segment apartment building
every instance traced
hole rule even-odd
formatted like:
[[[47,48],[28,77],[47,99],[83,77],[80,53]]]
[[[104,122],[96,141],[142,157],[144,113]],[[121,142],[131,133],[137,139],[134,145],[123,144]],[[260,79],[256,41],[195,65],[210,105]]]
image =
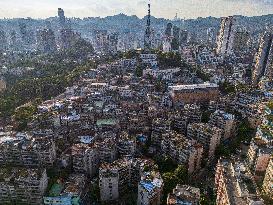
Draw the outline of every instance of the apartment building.
[[[4,165],[5,164],[16,165],[20,166],[21,165],[30,166],[47,165],[52,166],[56,158],[56,150],[54,140],[50,137],[34,137],[33,135],[25,133],[7,132],[1,134],[0,139],[0,164]]]
[[[0,204],[22,204],[33,205],[42,204],[43,194],[44,194],[48,184],[48,180],[46,172],[46,169],[42,169],[24,168],[23,167],[17,168],[6,167],[0,169]]]
[[[58,183],[53,184],[49,191],[49,196],[45,196],[43,199],[43,203],[46,205],[63,205],[78,204],[82,203],[82,199],[84,194],[84,190],[86,183],[86,178],[84,174],[71,174],[68,178],[68,179],[63,182],[60,181],[62,180],[58,180]]]
[[[260,81],[263,77],[267,77],[268,79],[272,80],[272,67],[271,69],[272,61],[272,46],[273,36],[271,31],[266,31],[261,38],[258,52],[256,53],[255,60],[255,66],[253,70],[252,77],[252,82],[254,86],[257,86]]]
[[[99,180],[100,192],[101,201],[114,201],[118,200],[119,196],[119,186],[118,188],[119,182],[119,178],[118,169],[109,168],[105,167],[102,165],[103,167],[100,169],[99,174],[100,182]]]
[[[193,124],[189,124],[187,131],[187,138],[190,139],[196,140],[197,142],[202,144],[204,148],[204,156],[209,158],[209,159],[214,157],[215,150],[216,148],[220,143],[222,132],[220,128],[210,125],[212,124],[206,123],[191,123]]]
[[[270,158],[266,171],[266,172],[263,183],[263,190],[265,194],[269,196],[273,201],[273,159],[271,156],[271,160]]]
[[[136,158],[130,159],[124,158],[115,161],[111,163],[101,163],[99,171],[99,179],[100,179],[99,183],[101,196],[101,200],[109,203],[113,203],[119,199],[119,197],[124,195],[124,194],[128,193],[128,189],[136,189],[139,182],[145,170],[154,170],[155,166],[153,161],[149,160],[142,159]]]
[[[219,205],[264,205],[263,200],[261,199],[256,185],[251,174],[244,163],[236,161],[231,161],[223,159],[220,159],[217,165],[215,177],[215,184],[217,191],[217,195],[216,204]]]
[[[159,172],[145,172],[141,178],[141,180],[138,185],[138,196],[137,205],[160,205],[161,203],[161,196],[163,188],[163,180],[160,175]]]
[[[224,111],[218,110],[215,111],[215,112],[211,114],[209,122],[209,124],[213,125],[221,129],[222,130],[222,134],[221,141],[223,141],[233,136],[234,134],[236,122],[235,121],[235,116]]]
[[[273,147],[265,143],[266,142],[256,137],[254,138],[253,138],[250,144],[247,154],[248,164],[250,168],[250,169],[257,179],[263,177],[267,167],[270,159],[273,152]]]
[[[127,132],[122,132],[118,137],[118,142],[117,147],[119,155],[122,158],[127,156],[132,157],[135,155],[136,149],[136,138],[134,136],[130,136]]]
[[[189,173],[191,173],[199,169],[200,170],[203,151],[203,147],[202,145],[197,143],[196,141],[188,139],[184,136],[180,134],[178,134],[174,132],[170,132],[163,135],[162,136],[161,150],[163,155],[167,156],[171,159],[176,163],[185,165],[187,168]]]
[[[178,184],[174,190],[173,188],[173,192],[168,194],[167,203],[167,205],[177,205],[184,204],[199,205],[200,197],[201,199],[200,193],[200,189],[198,188],[192,187],[188,185],[182,185]]]
[[[165,119],[161,118],[154,118],[152,124],[152,131],[151,138],[152,144],[159,148],[160,148],[162,139],[162,134],[163,134],[167,132],[171,130],[170,129],[171,122]]]
[[[5,90],[7,85],[6,86],[6,82],[1,76],[0,78],[0,92],[4,91]]]
[[[78,144],[74,144],[71,148],[72,162],[73,170],[78,173],[84,173],[91,177],[93,177],[98,171],[100,159],[98,150],[96,146],[92,145],[91,146],[87,144],[80,143]]]
[[[96,141],[95,145],[97,146],[100,160],[100,162],[108,162],[110,163],[116,160],[117,158],[118,153],[117,146],[117,141],[115,137],[111,137],[111,134],[109,138],[109,136],[104,139],[100,139]]]
[[[220,30],[218,35],[217,44],[217,51],[216,49],[217,54],[226,55],[228,55],[232,53],[233,51],[233,46],[235,30],[235,23],[236,21],[234,17],[232,16],[228,16],[230,17],[225,17],[221,18],[221,25]]]

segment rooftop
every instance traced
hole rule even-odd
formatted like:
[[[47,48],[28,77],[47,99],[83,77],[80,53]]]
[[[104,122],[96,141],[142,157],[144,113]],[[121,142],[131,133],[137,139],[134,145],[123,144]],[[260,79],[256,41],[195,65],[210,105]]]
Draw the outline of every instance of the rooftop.
[[[169,86],[169,89],[173,91],[186,90],[200,89],[211,88],[216,88],[220,87],[216,84],[212,83],[202,83],[204,84],[199,84],[185,85],[181,85]]]

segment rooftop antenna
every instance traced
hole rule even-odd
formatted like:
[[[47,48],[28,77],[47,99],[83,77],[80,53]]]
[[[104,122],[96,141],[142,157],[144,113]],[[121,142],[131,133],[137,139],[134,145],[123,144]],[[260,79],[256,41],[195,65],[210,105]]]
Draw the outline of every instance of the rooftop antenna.
[[[178,19],[178,13],[176,13],[174,20],[177,21]]]
[[[150,50],[151,48],[151,5],[150,0],[148,2],[148,11],[147,22],[145,34],[144,41],[144,50]]]

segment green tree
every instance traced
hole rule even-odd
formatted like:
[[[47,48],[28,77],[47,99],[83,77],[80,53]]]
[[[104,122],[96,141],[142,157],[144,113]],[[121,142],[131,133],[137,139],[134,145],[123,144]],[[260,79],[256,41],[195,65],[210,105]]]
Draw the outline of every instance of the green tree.
[[[235,92],[235,85],[232,84],[226,81],[222,82],[224,83],[219,83],[219,90],[224,94],[236,93]]]
[[[178,180],[178,184],[179,183],[181,184],[186,182],[188,177],[187,170],[185,167],[186,166],[180,165],[175,169],[174,173]]]
[[[137,66],[136,70],[135,71],[136,76],[138,77],[142,77],[143,75],[143,68],[141,66]]]
[[[16,121],[17,127],[17,131],[22,131],[27,128],[27,123],[31,121],[33,117],[33,116],[37,111],[37,106],[35,105],[26,105],[28,106],[23,106],[16,109],[14,116],[14,120]]]
[[[157,54],[158,59],[159,63],[162,67],[180,67],[181,65],[181,55],[178,53],[173,52],[163,53],[162,51],[158,51]]]

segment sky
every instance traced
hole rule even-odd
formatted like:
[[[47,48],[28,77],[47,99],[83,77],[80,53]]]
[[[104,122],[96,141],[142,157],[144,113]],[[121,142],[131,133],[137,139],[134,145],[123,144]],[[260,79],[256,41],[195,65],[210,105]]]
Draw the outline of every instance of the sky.
[[[147,14],[147,3],[149,0],[0,0],[0,18],[28,17],[37,18],[44,18],[57,15],[57,8],[60,7],[64,9],[66,17],[77,17],[81,18],[86,17],[96,17],[98,16],[103,17],[123,13],[127,15],[135,15],[142,17]],[[152,15],[158,17],[162,17],[170,19],[173,19],[177,12],[178,17],[187,19],[192,18],[212,16],[217,17],[233,15],[238,15],[255,16],[273,13],[273,0],[150,0],[152,4]]]

